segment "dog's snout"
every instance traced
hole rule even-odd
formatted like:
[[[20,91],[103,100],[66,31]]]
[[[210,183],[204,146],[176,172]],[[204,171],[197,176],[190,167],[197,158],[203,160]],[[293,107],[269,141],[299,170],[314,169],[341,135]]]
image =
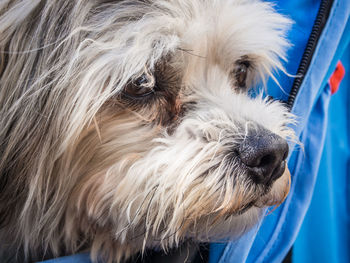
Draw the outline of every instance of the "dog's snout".
[[[241,160],[246,166],[250,175],[254,182],[262,184],[269,185],[283,174],[285,167],[285,161],[288,155],[288,144],[284,139],[277,135],[264,130],[262,130],[250,134],[246,137],[239,147],[238,154]]]

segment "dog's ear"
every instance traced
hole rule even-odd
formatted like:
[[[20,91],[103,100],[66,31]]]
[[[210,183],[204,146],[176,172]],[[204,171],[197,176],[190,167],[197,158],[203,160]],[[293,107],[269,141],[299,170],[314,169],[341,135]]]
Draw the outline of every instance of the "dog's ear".
[[[33,18],[39,14],[42,4],[37,0],[27,0],[17,1],[5,0],[0,3],[0,112],[1,116],[0,147],[0,184],[1,200],[12,200],[16,203],[16,198],[19,198],[22,187],[18,187],[21,182],[17,180],[20,176],[13,173],[16,161],[20,153],[22,147],[18,148],[14,151],[9,150],[12,143],[14,147],[16,143],[10,139],[10,135],[16,126],[17,118],[4,115],[20,95],[21,91],[15,89],[17,79],[22,72],[14,70],[15,64],[19,57],[22,50],[16,50],[20,47],[23,48],[27,45],[24,40],[19,36],[26,35],[30,38],[30,33],[28,29],[31,25]],[[10,218],[10,211],[14,210],[8,202],[7,206],[0,206],[0,225],[6,223],[4,218]],[[26,143],[22,141],[22,146]],[[20,166],[24,166],[23,162]],[[3,122],[4,117],[6,120]],[[7,84],[12,83],[12,85]]]

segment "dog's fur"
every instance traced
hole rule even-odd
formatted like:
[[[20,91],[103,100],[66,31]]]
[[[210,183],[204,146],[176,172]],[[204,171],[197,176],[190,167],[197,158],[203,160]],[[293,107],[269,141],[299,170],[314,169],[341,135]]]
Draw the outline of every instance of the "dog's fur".
[[[188,239],[199,242],[239,237],[243,232],[257,222],[263,213],[262,207],[282,203],[289,189],[289,177],[287,172],[270,187],[255,184],[249,177],[245,168],[233,153],[251,129],[262,127],[286,139],[293,138],[293,131],[287,127],[294,120],[281,103],[268,101],[259,96],[253,99],[248,94],[248,89],[267,76],[272,76],[273,68],[283,69],[280,61],[288,44],[283,36],[290,23],[288,19],[276,13],[269,4],[251,0],[125,0],[116,1],[95,0],[3,0],[0,4],[0,251],[1,262],[29,261],[74,253],[89,249],[94,260],[101,257],[112,262],[123,260],[144,249],[157,247],[166,250]],[[243,62],[249,64],[246,88],[237,85],[237,67]],[[144,89],[151,88],[154,92],[133,97],[139,81]]]

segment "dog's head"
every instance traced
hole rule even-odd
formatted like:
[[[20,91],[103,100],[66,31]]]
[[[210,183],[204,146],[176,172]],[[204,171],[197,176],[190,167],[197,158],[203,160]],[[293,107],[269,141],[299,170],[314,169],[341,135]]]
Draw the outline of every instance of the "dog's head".
[[[293,131],[286,126],[294,121],[282,103],[268,101],[259,95],[252,99],[248,91],[256,84],[272,74],[273,69],[283,68],[280,62],[287,44],[283,36],[290,21],[276,13],[269,4],[256,1],[231,0],[213,1],[209,0],[97,1],[76,2],[68,1],[23,1],[14,5],[6,3],[0,21],[1,47],[1,123],[5,128],[0,132],[4,143],[0,165],[4,205],[0,207],[3,235],[10,236],[8,228],[15,225],[17,232],[13,239],[14,245],[19,241],[28,255],[35,257],[35,251],[50,251],[54,254],[77,251],[82,246],[91,246],[94,253],[106,253],[111,260],[127,257],[143,248],[160,246],[166,249],[186,239],[206,241],[237,237],[259,220],[264,207],[281,204],[289,190],[289,175],[285,160],[288,154],[287,138],[293,138]]]

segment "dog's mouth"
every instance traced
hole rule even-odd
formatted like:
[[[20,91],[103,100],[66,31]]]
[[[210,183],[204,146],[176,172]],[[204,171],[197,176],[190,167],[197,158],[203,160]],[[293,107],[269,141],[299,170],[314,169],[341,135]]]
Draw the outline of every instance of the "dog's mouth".
[[[283,203],[287,196],[289,192],[290,188],[290,173],[288,167],[286,166],[282,176],[271,185],[260,197],[253,201],[249,202],[241,207],[239,209],[235,214],[240,215],[246,212],[253,207],[261,208],[274,206],[277,207]]]
[[[255,202],[253,201],[251,202],[250,202],[239,209],[236,213],[236,215],[241,215],[243,214],[251,208],[255,206]]]

